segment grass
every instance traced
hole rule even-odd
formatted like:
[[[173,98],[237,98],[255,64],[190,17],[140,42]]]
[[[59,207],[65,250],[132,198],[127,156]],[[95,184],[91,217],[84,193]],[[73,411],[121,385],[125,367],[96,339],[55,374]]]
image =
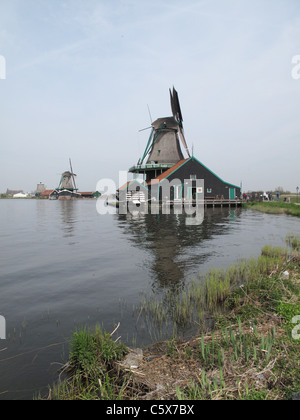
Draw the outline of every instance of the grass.
[[[204,333],[194,341],[194,351],[189,350],[194,359],[199,358],[201,369],[201,373],[184,387],[177,387],[176,391],[178,399],[229,399],[262,400],[289,399],[300,390],[299,361],[300,342],[292,337],[293,317],[300,314],[299,293],[299,259],[293,259],[280,266],[280,271],[269,276],[254,280],[243,287],[231,293],[226,302],[229,311],[216,319],[216,324],[212,333]],[[282,279],[281,272],[286,269],[293,274],[293,279]]]
[[[183,341],[175,335],[167,341],[157,343],[145,349],[143,362],[134,373],[123,369],[119,362],[129,350],[124,346],[113,341],[112,336],[97,329],[93,332],[84,330],[77,332],[73,336],[69,361],[63,372],[68,377],[50,390],[48,399],[114,399],[215,400],[287,400],[300,391],[300,340],[292,333],[300,330],[294,322],[295,316],[300,315],[300,273],[299,238],[289,234],[286,239],[288,249],[268,246],[264,247],[259,258],[240,262],[224,270],[214,269],[196,279],[178,294],[169,292],[156,302],[154,296],[141,302],[138,318],[144,317],[159,329],[170,327],[173,332],[190,323],[198,326],[198,332],[191,339]],[[207,328],[205,321],[209,317],[214,316],[214,324]]]
[[[106,400],[123,399],[123,392],[126,382],[125,377],[119,376],[116,364],[119,361],[127,354],[128,350],[124,344],[114,342],[111,335],[102,331],[98,325],[94,331],[83,329],[75,332],[71,341],[69,361],[64,367],[62,373],[67,374],[67,378],[63,381],[52,387],[49,394],[49,399],[56,400],[92,400],[97,399]]]
[[[298,205],[294,203],[286,203],[281,201],[275,202],[250,202],[246,204],[243,204],[243,207],[248,208],[262,212],[270,214],[285,214],[300,217],[300,205]]]

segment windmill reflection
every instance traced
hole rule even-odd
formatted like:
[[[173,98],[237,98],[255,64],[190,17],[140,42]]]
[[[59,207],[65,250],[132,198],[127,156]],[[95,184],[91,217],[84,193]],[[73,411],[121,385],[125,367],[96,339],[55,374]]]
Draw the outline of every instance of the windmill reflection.
[[[153,260],[150,266],[151,276],[153,278],[152,289],[155,290],[161,289],[180,290],[184,284],[186,270],[191,261],[197,259],[197,262],[205,261],[210,255],[211,250],[205,251],[205,245],[201,250],[201,255],[195,255],[195,248],[198,247],[213,235],[216,234],[222,235],[229,227],[228,218],[236,216],[239,211],[233,211],[225,208],[205,211],[205,215],[201,214],[189,216],[174,212],[171,214],[143,214],[139,213],[135,214],[118,215],[119,226],[127,237],[135,246],[148,251]]]
[[[61,230],[64,238],[70,238],[74,237],[74,231],[76,223],[76,202],[68,200],[61,200],[63,201],[59,201],[60,206],[61,220]]]

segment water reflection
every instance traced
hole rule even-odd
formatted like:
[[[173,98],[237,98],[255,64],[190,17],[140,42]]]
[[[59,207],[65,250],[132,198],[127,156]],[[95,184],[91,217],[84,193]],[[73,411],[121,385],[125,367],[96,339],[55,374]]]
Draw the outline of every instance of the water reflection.
[[[58,200],[58,202],[57,202],[60,206],[61,224],[61,228],[63,235],[64,238],[70,238],[74,237],[74,231],[77,219],[76,212],[77,207],[76,206],[76,202],[72,200]]]
[[[235,221],[239,216],[242,210],[225,208],[221,209],[209,209],[205,210],[205,214],[200,214],[198,222],[193,215],[193,217],[182,214],[136,214],[118,215],[119,226],[130,241],[137,247],[151,252],[152,260],[150,268],[154,280],[152,286],[153,290],[168,288],[172,290],[180,289],[183,285],[184,281],[184,275],[189,259],[197,258],[198,262],[205,261],[211,254],[212,250],[205,247],[204,242],[209,239],[214,235],[224,235],[231,225],[230,221]],[[193,255],[193,251],[195,247],[199,249],[203,245],[200,255]],[[202,223],[198,223],[201,218]]]
[[[45,224],[47,217],[47,208],[44,200],[36,200],[36,205],[37,219],[37,223],[39,230],[46,230],[46,222]]]

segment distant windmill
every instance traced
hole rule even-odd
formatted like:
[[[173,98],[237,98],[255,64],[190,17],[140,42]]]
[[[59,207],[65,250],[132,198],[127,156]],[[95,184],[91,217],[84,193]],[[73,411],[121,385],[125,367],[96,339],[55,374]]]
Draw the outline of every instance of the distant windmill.
[[[70,167],[70,171],[66,171],[61,175],[61,179],[58,188],[58,190],[68,190],[73,192],[78,190],[76,186],[75,178],[76,174],[74,174],[72,167],[71,159],[69,159]]]
[[[52,195],[51,193],[52,198],[61,199],[67,199],[80,198],[81,194],[77,192],[78,190],[77,185],[76,187],[75,177],[77,176],[73,171],[71,160],[72,159],[69,159],[70,169],[70,171],[66,171],[62,173],[59,185],[57,189],[53,191]]]

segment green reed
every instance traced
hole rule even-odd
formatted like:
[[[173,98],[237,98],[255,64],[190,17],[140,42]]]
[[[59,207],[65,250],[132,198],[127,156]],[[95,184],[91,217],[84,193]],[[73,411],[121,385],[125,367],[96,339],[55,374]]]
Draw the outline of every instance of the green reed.
[[[288,250],[283,248],[267,246],[262,249],[261,255],[257,258],[252,258],[248,260],[243,260],[231,265],[226,269],[212,268],[205,274],[200,274],[189,282],[184,289],[163,292],[159,298],[154,294],[144,298],[139,308],[139,317],[143,317],[149,330],[154,330],[157,338],[162,338],[164,333],[184,331],[186,327],[194,324],[203,325],[207,314],[217,314],[223,310],[223,304],[234,289],[241,287],[247,287],[247,284],[255,282],[277,270],[279,265],[288,257]]]
[[[288,234],[286,237],[286,242],[287,246],[289,246],[292,250],[296,252],[300,252],[300,237],[297,237],[293,234]]]
[[[224,368],[225,359],[230,357],[233,363],[247,363],[250,361],[255,364],[259,364],[270,359],[272,352],[276,336],[274,327],[267,335],[259,335],[253,328],[251,332],[244,332],[242,328],[242,324],[240,320],[237,327],[230,327],[224,330],[221,329],[221,334],[216,337],[213,334],[210,340],[206,342],[207,336],[202,334],[198,348],[198,357],[200,360],[202,366],[208,369],[217,367],[220,369]]]

